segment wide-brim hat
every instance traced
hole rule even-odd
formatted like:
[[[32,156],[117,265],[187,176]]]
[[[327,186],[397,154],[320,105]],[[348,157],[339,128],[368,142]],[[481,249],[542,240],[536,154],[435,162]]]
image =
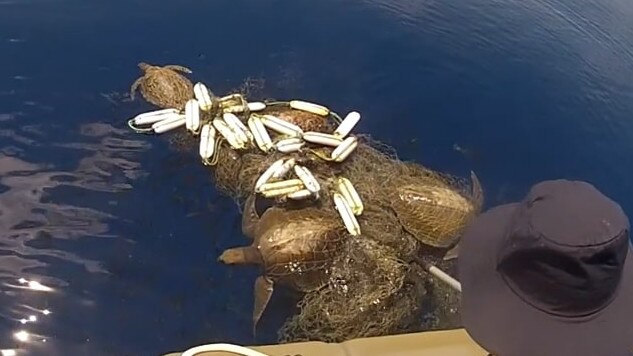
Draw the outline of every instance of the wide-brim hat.
[[[463,325],[473,339],[493,355],[500,356],[610,356],[633,355],[633,254],[629,234],[629,221],[619,205],[601,193],[589,183],[576,181],[554,180],[536,184],[521,202],[499,206],[480,215],[466,230],[460,244],[460,255],[458,261],[459,278],[462,285],[461,314]]]

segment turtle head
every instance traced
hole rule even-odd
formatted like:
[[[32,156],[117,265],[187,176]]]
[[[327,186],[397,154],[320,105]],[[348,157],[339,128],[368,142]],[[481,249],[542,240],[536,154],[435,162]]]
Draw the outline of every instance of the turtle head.
[[[144,62],[140,62],[139,64],[138,62],[138,67],[143,71],[145,72],[146,71],[150,68],[153,67],[149,64]]]

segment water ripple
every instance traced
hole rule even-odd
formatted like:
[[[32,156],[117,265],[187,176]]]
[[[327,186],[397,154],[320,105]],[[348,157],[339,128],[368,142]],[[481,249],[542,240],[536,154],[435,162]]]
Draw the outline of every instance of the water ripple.
[[[139,140],[129,138],[130,133],[107,124],[97,122],[81,125],[76,136],[81,141],[41,144],[41,137],[46,135],[48,129],[39,125],[26,125],[17,130],[7,128],[0,130],[0,135],[7,144],[0,151],[0,303],[0,324],[14,330],[13,338],[21,347],[38,348],[48,341],[47,352],[55,354],[50,337],[55,330],[27,326],[37,321],[37,309],[42,314],[51,298],[32,298],[33,291],[54,291],[60,296],[68,294],[63,291],[79,281],[60,279],[53,271],[63,266],[78,266],[90,274],[111,274],[99,259],[85,256],[81,247],[89,239],[118,238],[120,242],[127,240],[110,231],[109,222],[120,218],[102,208],[88,207],[78,197],[92,192],[109,193],[105,198],[104,207],[116,203],[116,194],[131,190],[131,182],[145,175],[138,161],[138,154],[149,148],[148,144]],[[29,151],[61,149],[60,154],[69,157],[77,157],[76,152],[80,153],[72,170],[57,170],[52,165],[30,162],[22,157],[25,145],[29,145]],[[90,298],[75,296],[74,303],[81,303],[82,298],[89,303]],[[5,114],[0,119],[13,120],[13,115]],[[10,345],[0,345],[1,349]]]

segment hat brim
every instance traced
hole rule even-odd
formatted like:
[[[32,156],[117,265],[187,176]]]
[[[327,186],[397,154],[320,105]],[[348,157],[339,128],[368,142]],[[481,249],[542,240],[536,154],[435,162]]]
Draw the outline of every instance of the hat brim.
[[[569,355],[616,356],[633,355],[633,250],[630,245],[617,295],[611,303],[590,319],[581,321],[575,321],[550,315],[532,307],[515,294],[506,284],[496,269],[496,250],[503,241],[507,226],[518,204],[509,204],[494,208],[480,215],[467,229],[460,243],[460,254],[458,261],[459,278],[462,285],[461,308],[462,323],[472,338],[489,352],[502,356],[521,356],[525,355],[556,356]]]

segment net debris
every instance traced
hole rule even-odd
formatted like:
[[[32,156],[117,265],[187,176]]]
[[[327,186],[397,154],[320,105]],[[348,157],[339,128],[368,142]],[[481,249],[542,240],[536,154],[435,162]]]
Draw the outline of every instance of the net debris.
[[[267,303],[274,283],[280,283],[304,293],[295,313],[279,330],[279,342],[311,340],[339,342],[353,338],[384,335],[416,330],[440,329],[459,326],[458,294],[427,272],[424,266],[431,264],[451,273],[454,261],[444,260],[446,253],[457,245],[464,227],[480,211],[483,201],[482,188],[475,174],[471,174],[471,181],[429,169],[418,163],[400,161],[394,149],[366,134],[353,132],[362,115],[355,110],[342,117],[326,106],[302,100],[275,101],[271,100],[251,101],[247,98],[249,83],[238,92],[218,97],[202,82],[183,84],[182,79],[171,74],[155,80],[154,86],[140,86],[140,90],[152,91],[146,97],[164,99],[152,101],[159,110],[140,114],[127,122],[138,133],[159,134],[185,128],[172,136],[172,142],[182,149],[197,149],[202,163],[207,166],[217,189],[235,200],[244,210],[243,230],[246,235],[256,240],[266,237],[268,242],[227,250],[219,259],[225,263],[258,263],[265,272],[255,282],[253,321],[257,323]],[[171,88],[171,79],[178,88],[189,88],[189,92],[178,91],[180,107],[174,107],[173,101],[165,99]],[[336,244],[329,244],[326,254],[320,236],[336,232]],[[254,199],[269,201],[268,207],[256,212]],[[319,278],[306,277],[305,263],[310,263],[310,272],[318,271]],[[303,233],[294,233],[287,226],[301,226]],[[306,288],[305,280],[316,281]],[[313,242],[309,235],[313,230],[315,235]]]

